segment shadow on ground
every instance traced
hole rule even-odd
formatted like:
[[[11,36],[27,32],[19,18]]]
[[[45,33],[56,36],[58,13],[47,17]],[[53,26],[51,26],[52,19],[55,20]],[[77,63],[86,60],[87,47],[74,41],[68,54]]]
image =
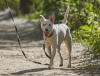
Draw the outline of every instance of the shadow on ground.
[[[82,76],[80,75],[85,76],[99,76],[100,74],[99,70],[89,69],[83,69],[69,68],[66,69],[62,68],[56,68],[51,70],[58,70],[66,71],[66,74],[61,73],[63,74],[60,75],[67,75],[67,74],[72,72],[74,74],[78,74],[78,76]],[[31,69],[19,71],[20,72],[10,73],[13,75],[22,75],[26,73],[31,73],[44,71],[47,70],[45,71],[49,70],[48,71],[51,69],[45,68],[38,68],[34,69]]]

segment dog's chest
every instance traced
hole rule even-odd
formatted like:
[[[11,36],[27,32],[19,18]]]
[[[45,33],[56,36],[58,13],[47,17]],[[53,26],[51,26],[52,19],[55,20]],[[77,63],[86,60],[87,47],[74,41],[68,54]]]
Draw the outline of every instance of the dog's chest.
[[[47,45],[51,46],[52,42],[52,39],[50,38],[45,38],[45,40],[44,40]]]

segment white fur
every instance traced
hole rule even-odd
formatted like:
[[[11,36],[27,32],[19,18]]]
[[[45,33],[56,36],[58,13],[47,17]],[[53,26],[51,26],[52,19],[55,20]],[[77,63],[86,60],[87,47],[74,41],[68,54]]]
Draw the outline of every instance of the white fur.
[[[50,16],[50,18],[48,19],[44,19],[46,18],[41,15],[42,18],[41,23],[41,27],[44,32],[46,28],[47,30],[48,28],[49,34],[47,35],[50,35],[53,30],[54,30],[54,31],[53,35],[49,38],[45,37],[45,34],[44,37],[44,41],[48,51],[50,58],[51,56],[50,64],[48,68],[53,68],[53,62],[56,52],[57,51],[58,51],[60,58],[60,66],[63,66],[63,59],[60,52],[60,46],[62,42],[63,41],[64,41],[68,49],[68,53],[69,59],[68,67],[71,67],[71,48],[72,48],[71,44],[72,46],[71,41],[72,40],[71,37],[70,30],[66,24],[66,22],[68,17],[69,7],[66,11],[64,18],[63,23],[59,24],[54,24],[53,18],[54,20],[54,15]],[[52,54],[51,52],[51,46],[53,50]],[[49,26],[50,25],[52,26]]]

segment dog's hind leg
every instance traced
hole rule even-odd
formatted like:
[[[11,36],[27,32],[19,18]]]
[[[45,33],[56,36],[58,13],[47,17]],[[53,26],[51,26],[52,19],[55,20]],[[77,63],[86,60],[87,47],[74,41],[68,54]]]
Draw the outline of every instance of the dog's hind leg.
[[[72,44],[70,43],[72,43],[71,39],[71,35],[70,34],[66,36],[64,40],[65,43],[68,49],[68,53],[69,59],[68,68],[71,68],[71,54]]]
[[[58,66],[63,66],[63,59],[60,52],[60,45],[62,44],[58,45],[58,53],[60,57],[60,65]]]

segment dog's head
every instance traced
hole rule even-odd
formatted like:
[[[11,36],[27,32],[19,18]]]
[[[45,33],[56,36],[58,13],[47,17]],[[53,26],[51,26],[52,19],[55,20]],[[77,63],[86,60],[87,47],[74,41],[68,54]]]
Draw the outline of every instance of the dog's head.
[[[50,19],[44,19],[46,18],[41,15],[40,16],[42,17],[40,21],[41,21],[41,27],[44,33],[45,33],[45,36],[46,38],[53,29],[54,19],[54,14],[53,14],[48,18]]]

